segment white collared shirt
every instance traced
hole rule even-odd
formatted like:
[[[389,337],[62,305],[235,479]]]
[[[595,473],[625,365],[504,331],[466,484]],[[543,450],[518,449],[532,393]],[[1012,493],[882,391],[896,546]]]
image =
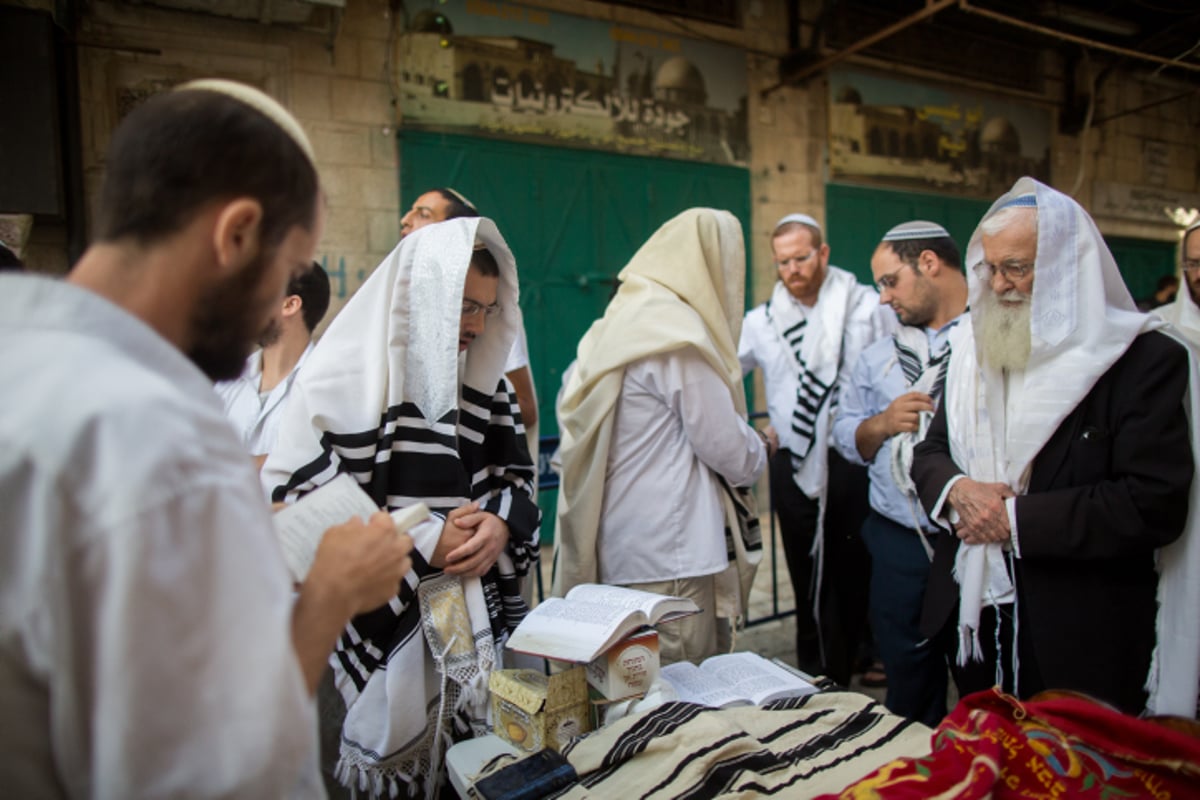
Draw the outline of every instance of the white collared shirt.
[[[780,338],[766,312],[766,305],[762,304],[750,310],[745,316],[737,354],[745,376],[756,368],[762,368],[768,416],[779,437],[781,447],[795,451],[792,417],[797,401],[795,384],[798,367],[794,354]],[[865,348],[878,339],[890,334],[896,326],[894,312],[888,307],[880,305],[877,293],[869,287],[859,284],[844,326],[837,382],[839,386],[849,381],[852,368]],[[793,297],[793,302],[804,312],[809,324],[817,324],[819,316],[812,313],[813,307],[805,306]]]
[[[262,351],[258,350],[250,355],[240,376],[232,380],[219,382],[213,387],[224,404],[225,413],[251,456],[267,455],[274,447],[285,402],[300,369],[315,346],[310,342],[288,375],[281,381],[263,398],[260,389],[262,374]]]
[[[142,322],[87,290],[44,277],[0,276],[0,385],[5,411],[0,417],[0,718],[0,785],[10,797],[128,798],[140,796],[321,797],[325,794],[316,767],[316,714],[291,639],[292,589],[252,467],[224,417],[208,380],[183,354]]]
[[[756,481],[766,467],[766,449],[760,437],[736,410],[727,384],[697,350],[689,348],[635,362],[625,369],[621,393],[615,409],[598,540],[599,576],[602,583],[627,584],[696,577],[718,573],[727,566],[724,510],[717,473],[734,486],[748,486]]]

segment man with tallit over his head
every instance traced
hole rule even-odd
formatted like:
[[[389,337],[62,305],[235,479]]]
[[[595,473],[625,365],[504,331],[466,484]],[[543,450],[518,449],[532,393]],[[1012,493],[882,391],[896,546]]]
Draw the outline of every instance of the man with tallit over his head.
[[[530,495],[534,473],[511,386],[504,378],[504,363],[521,324],[515,262],[493,221],[477,217],[445,221],[411,232],[363,284],[331,324],[310,357],[284,413],[276,446],[263,468],[263,483],[275,501],[291,500],[345,472],[351,474],[376,503],[390,511],[423,501],[436,516],[411,530],[413,568],[390,604],[352,619],[330,660],[337,694],[321,693],[323,725],[329,725],[329,701],[346,703],[335,776],[344,784],[380,796],[433,794],[443,774],[441,757],[450,740],[484,732],[488,674],[498,665],[499,645],[527,611],[517,582],[536,558],[540,514]]]
[[[1027,177],[993,205],[970,240],[967,256],[972,335],[951,362],[944,397],[925,440],[915,450],[912,476],[930,517],[955,533],[936,554],[926,598],[926,633],[934,635],[942,622],[957,629],[957,665],[980,690],[995,684],[1023,699],[1045,689],[1076,690],[1130,712],[1195,714],[1200,648],[1200,556],[1195,473],[1197,372],[1192,352],[1155,317],[1138,312],[1095,223],[1074,200]]]
[[[1187,339],[1194,345],[1200,346],[1200,219],[1185,229],[1181,243],[1181,269],[1183,286],[1179,288],[1173,301],[1154,308],[1151,312],[1170,323]]]
[[[765,440],[749,425],[736,348],[742,315],[745,260],[740,223],[727,211],[695,207],[662,224],[618,275],[622,283],[602,318],[593,324],[578,346],[577,362],[559,403],[562,474],[558,511],[553,595],[561,596],[578,583],[597,582],[692,598],[703,612],[659,627],[662,663],[684,660],[699,661],[729,647],[729,628],[743,608],[762,549],[751,495],[737,488],[753,485],[767,465]]]

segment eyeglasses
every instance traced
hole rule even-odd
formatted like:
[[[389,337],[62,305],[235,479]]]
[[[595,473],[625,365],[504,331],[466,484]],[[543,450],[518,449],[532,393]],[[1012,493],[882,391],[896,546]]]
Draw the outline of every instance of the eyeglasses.
[[[815,249],[803,256],[797,256],[776,262],[777,266],[780,270],[789,270],[798,268],[803,264],[813,258],[819,251]]]
[[[1010,282],[1016,282],[1025,279],[1034,269],[1034,262],[1008,262],[998,265],[987,262],[981,262],[976,269],[986,268],[990,276],[1000,275]]]
[[[1200,270],[1200,259],[1182,259],[1182,270],[1186,272],[1191,272]]]
[[[482,311],[488,319],[494,317],[502,311],[502,307],[497,303],[486,306],[474,300],[464,298],[462,302],[461,313],[463,317],[472,317],[477,315]]]
[[[894,289],[898,283],[898,275],[909,265],[905,264],[898,269],[879,278],[875,283],[876,288],[880,293]]]

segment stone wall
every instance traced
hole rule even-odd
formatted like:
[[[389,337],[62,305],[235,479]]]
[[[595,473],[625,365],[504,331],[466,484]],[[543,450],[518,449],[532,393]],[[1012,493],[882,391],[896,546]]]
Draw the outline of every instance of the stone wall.
[[[85,186],[89,200],[95,194],[109,133],[127,107],[148,93],[193,77],[216,75],[244,80],[266,89],[294,111],[312,136],[329,202],[329,221],[318,255],[334,275],[334,312],[397,242],[401,208],[395,132],[404,111],[393,104],[393,41],[397,21],[387,0],[348,0],[345,10],[304,27],[270,24],[110,0],[96,0],[81,11],[79,65]],[[1178,229],[1153,209],[1160,197],[1194,199],[1200,189],[1200,96],[1170,85],[1170,78],[1135,65],[1128,71],[1111,73],[1097,86],[1091,126],[1079,136],[1054,135],[1051,155],[1052,183],[1092,208],[1105,234],[1161,240],[1173,240]],[[586,0],[528,0],[527,5],[681,35],[712,39],[747,51],[752,225],[747,234],[756,303],[767,295],[774,277],[768,237],[771,224],[786,212],[802,210],[825,222],[824,189],[827,176],[827,83],[820,75],[801,87],[783,87],[762,98],[761,91],[777,82],[777,59],[787,46],[783,3],[748,0],[741,31],[692,21],[682,24],[651,12]],[[33,227],[26,254],[35,267],[61,272],[65,267],[65,230],[44,222]],[[1023,99],[1056,108],[1071,82],[1086,89],[1099,68],[1085,65],[1069,81],[1061,64],[1048,58],[1045,97]],[[814,18],[818,2],[803,0],[801,18]],[[938,76],[893,68],[918,80],[936,80]]]

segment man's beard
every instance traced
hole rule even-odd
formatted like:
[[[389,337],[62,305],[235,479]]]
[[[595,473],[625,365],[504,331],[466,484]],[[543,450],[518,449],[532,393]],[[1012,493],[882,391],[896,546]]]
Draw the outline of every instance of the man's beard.
[[[213,381],[233,379],[242,373],[245,360],[251,351],[254,343],[266,332],[262,309],[257,306],[256,295],[271,259],[261,251],[257,258],[236,274],[210,289],[200,301],[191,322],[191,345],[185,354]]]
[[[1000,298],[993,292],[989,290],[984,292],[978,309],[974,312],[979,317],[978,333],[983,361],[987,365],[1001,370],[1018,371],[1025,368],[1031,352],[1031,299],[1011,290],[1004,295],[1004,299],[1022,299],[1021,304],[1014,306],[1000,304]]]
[[[257,343],[260,348],[267,348],[279,341],[283,333],[283,329],[278,317],[272,317],[266,327],[258,337]]]

